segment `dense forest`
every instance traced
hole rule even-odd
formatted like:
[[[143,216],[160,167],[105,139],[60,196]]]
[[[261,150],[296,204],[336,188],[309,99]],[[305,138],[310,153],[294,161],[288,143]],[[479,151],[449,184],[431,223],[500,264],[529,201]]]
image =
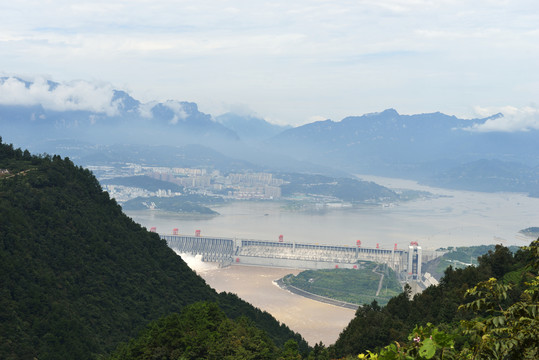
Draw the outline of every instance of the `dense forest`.
[[[129,200],[122,204],[122,208],[127,211],[146,210],[149,208],[149,204],[154,204],[156,210],[160,210],[169,212],[173,212],[191,214],[214,215],[218,215],[218,213],[210,208],[199,203],[199,196],[195,194],[187,194],[187,195],[168,197],[159,197],[155,196],[147,197],[139,197]],[[208,196],[203,198],[207,198],[208,202],[213,201],[216,203],[222,203],[225,201],[221,198],[214,197],[214,199],[221,199],[219,200],[214,200]]]
[[[464,268],[471,265],[475,266],[479,265],[478,261],[479,257],[495,249],[495,245],[480,245],[478,246],[456,247],[441,248],[437,250],[448,251],[441,256],[427,262],[423,264],[422,271],[426,273],[430,273],[433,277],[439,280],[442,278],[446,269],[451,266],[453,269]],[[514,253],[519,250],[519,247],[514,246],[510,246],[509,250]]]
[[[305,353],[309,348],[302,338],[272,317],[231,294],[225,293],[217,294],[176,255],[157,234],[150,233],[123,214],[119,205],[102,190],[97,180],[88,170],[76,166],[69,159],[46,155],[35,156],[0,141],[0,359],[91,359],[110,353],[122,342],[134,337],[150,323],[170,314],[180,312],[188,305],[201,301],[214,302],[231,320],[243,316],[248,321],[267,333],[268,342],[281,349],[291,338],[299,351]]]
[[[435,358],[458,359],[462,358],[479,359],[536,359],[539,340],[539,239],[528,248],[520,250],[514,254],[506,247],[499,245],[478,258],[478,265],[459,269],[447,268],[439,286],[432,286],[411,298],[408,286],[404,292],[390,300],[384,308],[375,301],[358,309],[354,318],[343,331],[334,345],[330,347],[331,353],[338,358],[370,351],[381,351],[365,358],[392,359],[425,359]],[[429,338],[439,333],[438,343],[425,344],[424,349],[429,348],[429,354],[418,354],[421,339]],[[524,317],[525,326],[517,323],[514,328],[508,328],[509,322],[515,316]]]
[[[153,322],[135,339],[126,344],[121,344],[110,358],[112,360],[125,360],[143,358],[189,359],[273,359],[279,351],[265,332],[259,329],[247,318],[241,317],[236,320],[229,319],[221,309],[214,303],[207,303],[201,302],[190,305],[183,309],[181,313],[173,313]],[[293,355],[299,355],[297,343],[294,348]],[[284,358],[290,346],[288,342],[287,350],[281,354]]]
[[[0,358],[5,359],[151,359],[312,359],[349,358],[386,359],[537,359],[539,354],[539,240],[514,253],[501,244],[478,258],[477,266],[446,269],[439,286],[432,286],[412,298],[408,287],[383,307],[374,301],[359,308],[354,318],[330,347],[319,344],[310,349],[302,338],[272,317],[231,294],[217,294],[176,255],[157,234],[150,233],[123,214],[119,205],[104,192],[91,172],[75,165],[68,159],[48,155],[36,156],[3,143],[0,139]]]

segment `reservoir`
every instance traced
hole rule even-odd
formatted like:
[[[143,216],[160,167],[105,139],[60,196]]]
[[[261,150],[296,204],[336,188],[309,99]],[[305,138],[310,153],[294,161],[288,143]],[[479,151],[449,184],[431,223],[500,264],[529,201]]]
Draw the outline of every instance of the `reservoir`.
[[[264,202],[236,201],[213,207],[220,215],[212,217],[168,213],[155,210],[127,212],[128,216],[148,229],[155,226],[160,234],[171,234],[173,228],[178,228],[181,234],[193,235],[196,230],[201,230],[201,235],[275,241],[283,234],[284,242],[311,243],[356,246],[356,241],[361,240],[362,246],[392,249],[395,243],[401,248],[406,248],[411,241],[417,241],[423,248],[430,249],[452,246],[465,246],[489,244],[518,245],[527,245],[533,240],[518,233],[521,229],[539,226],[539,199],[516,193],[485,193],[439,189],[420,185],[411,181],[372,177],[361,177],[394,189],[404,188],[431,192],[432,197],[397,204],[371,205],[338,208],[321,206],[295,210],[285,202]],[[232,292],[261,309],[267,311],[301,335],[312,345],[322,341],[326,346],[334,343],[339,334],[354,316],[355,311],[318,302],[288,292],[277,287],[273,282],[289,273],[299,273],[298,269],[279,269],[237,266],[221,269],[212,264],[203,263],[188,255],[184,255],[184,260],[216,290]]]
[[[403,249],[412,241],[417,241],[425,250],[451,246],[466,246],[487,244],[528,245],[532,240],[519,234],[519,230],[539,225],[539,199],[516,193],[486,193],[441,189],[423,186],[411,181],[370,177],[362,177],[394,189],[404,188],[427,191],[434,195],[433,197],[392,204],[378,205],[365,205],[339,208],[322,206],[305,209],[293,209],[286,202],[268,201],[235,201],[211,208],[221,214],[213,217],[168,213],[157,210],[131,211],[126,214],[146,228],[156,227],[158,233],[171,234],[173,228],[178,228],[180,233],[191,235],[201,229],[201,235],[260,240],[277,240],[282,234],[285,242],[311,243],[355,246],[360,239],[363,247],[393,248],[394,244]]]

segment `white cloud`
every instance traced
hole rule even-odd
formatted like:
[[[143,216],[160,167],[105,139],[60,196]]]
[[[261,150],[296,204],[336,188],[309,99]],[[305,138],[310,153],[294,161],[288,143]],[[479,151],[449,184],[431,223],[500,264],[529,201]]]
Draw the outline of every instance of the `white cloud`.
[[[169,100],[170,101],[166,101],[163,105],[167,107],[171,110],[172,110],[174,114],[173,118],[168,122],[171,124],[177,124],[179,120],[184,120],[188,115],[183,108],[182,104],[181,103],[177,101]]]
[[[481,117],[486,117],[493,114],[499,113],[503,114],[503,117],[487,120],[485,123],[468,128],[469,131],[484,132],[518,132],[534,130],[539,130],[539,109],[536,107],[527,106],[529,107],[518,108],[511,106],[504,106],[506,107],[494,108],[488,108],[476,107],[476,113]]]
[[[0,13],[0,69],[12,73],[44,73],[60,79],[100,79],[121,85],[142,101],[175,99],[195,101],[205,113],[219,114],[220,104],[246,103],[264,117],[287,123],[303,123],[312,114],[327,114],[336,121],[348,115],[380,111],[391,106],[407,113],[439,111],[469,115],[472,104],[514,104],[532,101],[539,96],[539,30],[539,2],[531,0],[508,1],[500,0],[444,0],[440,1],[418,0],[309,0],[260,2],[239,0],[214,1],[140,0],[82,0],[74,2],[69,0],[27,0],[3,3]]]
[[[188,115],[186,111],[184,110],[182,105],[179,101],[171,100],[166,101],[161,104],[169,109],[174,113],[173,118],[169,120],[169,124],[176,124],[180,121],[186,119]],[[148,119],[152,119],[153,117],[152,109],[160,103],[156,101],[151,101],[146,103],[141,103],[138,108],[138,111],[141,116]]]
[[[140,104],[138,108],[138,111],[141,116],[145,118],[150,119],[153,117],[152,111],[151,111],[153,107],[157,105],[159,103],[156,101],[150,101],[152,102],[142,103]]]
[[[76,110],[89,111],[99,113],[104,113],[110,116],[117,114],[118,112],[117,104],[112,102],[113,90],[110,85],[98,85],[83,81],[76,81],[68,83],[61,83],[56,86],[51,87],[47,81],[41,77],[33,79],[28,86],[20,79],[14,77],[10,77],[0,82],[0,104],[7,105],[23,105],[27,106],[40,105],[45,109],[56,111],[72,111]]]

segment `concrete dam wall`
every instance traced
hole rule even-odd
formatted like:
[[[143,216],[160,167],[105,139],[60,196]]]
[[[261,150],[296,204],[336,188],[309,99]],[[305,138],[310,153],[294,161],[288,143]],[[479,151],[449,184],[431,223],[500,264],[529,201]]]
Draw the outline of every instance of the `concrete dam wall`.
[[[410,246],[407,250],[397,249],[387,249],[311,244],[296,243],[228,238],[175,235],[161,235],[170,247],[180,252],[196,255],[201,255],[203,261],[216,262],[224,266],[235,264],[306,269],[353,268],[361,261],[369,261],[386,264],[398,273],[407,271],[411,272],[421,270],[421,266],[410,266],[409,261],[422,262],[421,248]],[[434,253],[422,252],[429,258],[437,257]],[[415,256],[410,256],[411,250]],[[413,276],[418,274],[409,274]]]

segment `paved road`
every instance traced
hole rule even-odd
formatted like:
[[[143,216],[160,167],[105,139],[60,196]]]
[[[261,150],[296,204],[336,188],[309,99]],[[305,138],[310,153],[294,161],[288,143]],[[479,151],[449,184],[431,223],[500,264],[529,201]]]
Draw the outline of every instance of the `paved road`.
[[[381,278],[380,279],[377,291],[375,296],[378,297],[381,290],[383,283],[384,275],[383,273],[379,273],[376,271],[378,268],[378,264],[372,271],[372,272],[377,274],[380,275]]]

